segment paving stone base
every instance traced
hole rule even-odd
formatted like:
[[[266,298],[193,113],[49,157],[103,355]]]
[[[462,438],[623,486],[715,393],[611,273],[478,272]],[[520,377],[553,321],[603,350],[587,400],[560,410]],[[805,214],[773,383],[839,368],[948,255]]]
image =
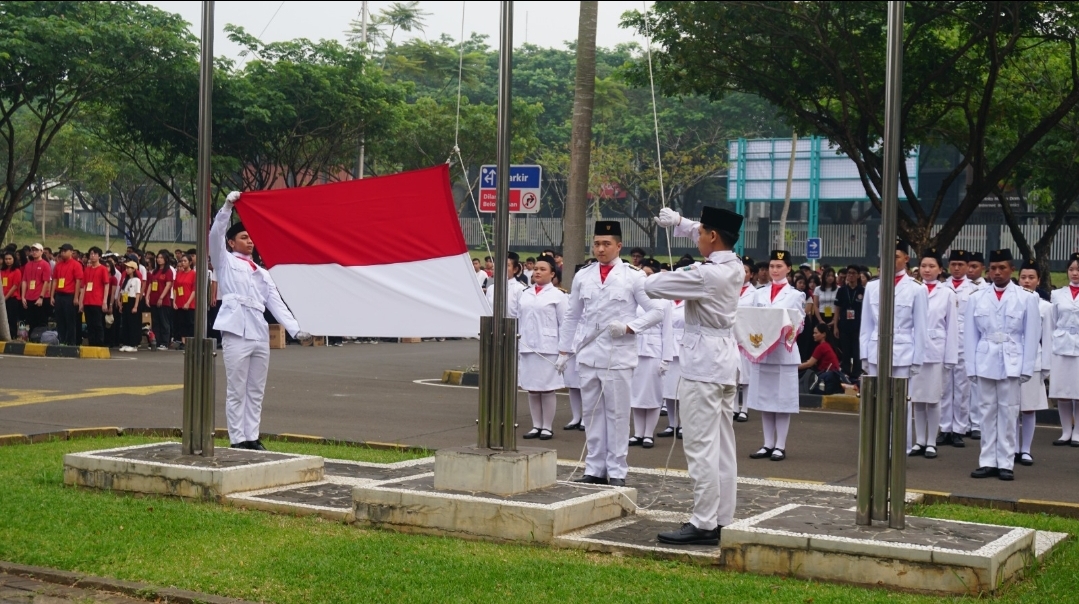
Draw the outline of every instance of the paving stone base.
[[[64,481],[67,485],[102,489],[206,499],[216,499],[231,493],[321,480],[323,476],[323,461],[321,457],[232,449],[217,449],[213,458],[182,455],[180,442],[153,444],[64,455]]]

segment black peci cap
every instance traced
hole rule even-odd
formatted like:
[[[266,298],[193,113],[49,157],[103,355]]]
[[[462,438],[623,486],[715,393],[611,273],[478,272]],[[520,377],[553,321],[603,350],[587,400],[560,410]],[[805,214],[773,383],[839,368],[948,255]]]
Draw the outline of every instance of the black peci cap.
[[[910,246],[909,242],[902,238],[897,238],[896,243],[896,250],[901,251],[909,255]]]
[[[237,222],[228,229],[226,233],[226,240],[233,240],[242,232],[247,231],[242,222]]]
[[[621,237],[622,235],[620,222],[615,221],[598,221],[595,223],[594,234],[596,236],[612,236]]]
[[[981,264],[985,264],[985,257],[983,253],[979,252],[970,253],[968,262],[977,262]]]
[[[990,251],[989,258],[989,263],[1000,262],[1009,262],[1013,260],[1013,257],[1010,249],[999,249]]]
[[[1038,265],[1033,259],[1025,259],[1021,266],[1021,270],[1025,270],[1029,269],[1041,272]]]
[[[769,261],[781,261],[786,263],[788,267],[792,265],[790,252],[786,250],[774,250],[770,252]]]
[[[931,258],[935,259],[940,266],[944,266],[943,256],[937,248],[930,247],[924,251],[921,257],[923,258]]]
[[[743,216],[729,210],[707,206],[703,206],[700,223],[706,227],[731,234],[737,237],[743,224]]]
[[[744,265],[752,267],[755,263],[751,257],[747,255],[742,255],[741,259]]]
[[[949,262],[960,262],[967,263],[970,259],[970,255],[967,251],[959,249],[954,249],[950,251]]]

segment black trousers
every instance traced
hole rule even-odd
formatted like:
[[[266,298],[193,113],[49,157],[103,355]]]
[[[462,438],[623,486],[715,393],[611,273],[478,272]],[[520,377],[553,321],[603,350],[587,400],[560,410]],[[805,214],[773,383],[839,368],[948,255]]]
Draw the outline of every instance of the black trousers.
[[[194,335],[194,318],[195,310],[191,309],[183,309],[177,308],[174,313],[173,328],[173,337],[175,341],[182,343],[185,338],[192,338]]]
[[[18,339],[17,328],[23,311],[21,301],[17,300],[13,297],[5,300],[5,304],[8,323],[12,340]]]
[[[78,310],[74,303],[75,294],[55,293],[53,298],[58,337],[61,345],[77,345],[79,329]]]
[[[132,312],[135,306],[133,299],[128,302],[123,304],[121,315],[121,344],[137,348],[141,344],[142,332],[141,312]]]
[[[87,329],[87,338],[90,346],[105,346],[104,316],[104,312],[101,306],[94,305],[84,307]]]
[[[150,310],[152,322],[152,328],[155,335],[158,346],[164,346],[168,347],[170,343],[173,320],[173,307],[166,307],[152,306]]]
[[[122,344],[121,325],[121,315],[115,303],[108,314],[113,317],[113,322],[111,326],[106,325],[104,329],[105,345],[111,348],[116,347]]]
[[[37,306],[36,301],[28,301],[25,309],[22,309],[22,316],[31,331],[39,327],[46,327],[48,323],[49,313],[51,306],[47,300],[42,300],[42,306]]]
[[[852,326],[848,327],[840,326],[839,331],[839,345],[841,350],[839,352],[840,362],[842,370],[850,377],[852,381],[856,381],[862,372],[860,359],[859,330],[858,326]]]

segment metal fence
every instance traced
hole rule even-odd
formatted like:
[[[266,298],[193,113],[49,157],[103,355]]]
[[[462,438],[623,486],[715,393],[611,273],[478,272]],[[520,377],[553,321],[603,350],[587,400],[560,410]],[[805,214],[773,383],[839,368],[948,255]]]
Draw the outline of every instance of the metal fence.
[[[160,219],[154,227],[148,240],[152,242],[171,242],[194,243],[196,238],[196,219],[192,216],[183,217],[178,228],[175,215]],[[124,236],[117,228],[111,227],[99,213],[91,211],[76,211],[71,213],[72,228],[94,235],[104,237],[107,229],[111,237],[121,238]]]

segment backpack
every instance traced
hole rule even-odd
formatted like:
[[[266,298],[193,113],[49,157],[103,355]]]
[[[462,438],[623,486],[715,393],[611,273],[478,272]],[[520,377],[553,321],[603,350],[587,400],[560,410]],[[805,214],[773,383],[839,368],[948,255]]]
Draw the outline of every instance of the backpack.
[[[46,330],[41,333],[40,338],[40,343],[48,345],[58,345],[60,344],[58,336],[58,332],[54,330]]]
[[[824,395],[839,394],[844,393],[843,384],[850,384],[849,380],[841,371],[823,371],[818,374],[814,382],[810,388],[810,393],[818,395]]]
[[[41,326],[32,329],[29,333],[29,342],[34,343],[40,343],[42,335],[46,330],[48,328]]]

